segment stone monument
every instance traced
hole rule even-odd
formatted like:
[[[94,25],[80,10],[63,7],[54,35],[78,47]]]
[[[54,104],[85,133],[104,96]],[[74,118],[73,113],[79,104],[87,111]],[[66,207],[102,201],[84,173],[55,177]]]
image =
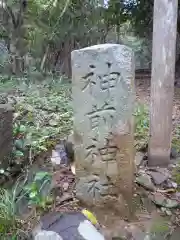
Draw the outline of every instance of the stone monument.
[[[133,143],[134,137],[134,131],[133,116],[135,99],[134,80],[135,68],[133,51],[129,48],[123,45],[115,44],[103,44],[72,51],[72,87],[74,118],[74,144],[77,182],[76,183],[76,195],[80,200],[88,205],[110,208],[116,211],[122,211],[121,207],[131,205],[133,190],[134,162],[134,147]]]
[[[0,168],[5,168],[8,166],[8,162],[9,163],[7,158],[9,154],[12,150],[13,132],[13,108],[8,104],[0,104]]]

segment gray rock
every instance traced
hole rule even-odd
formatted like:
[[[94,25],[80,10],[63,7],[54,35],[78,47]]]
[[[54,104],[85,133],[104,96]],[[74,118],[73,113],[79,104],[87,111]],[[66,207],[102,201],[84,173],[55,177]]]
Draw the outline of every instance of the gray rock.
[[[150,171],[148,172],[152,178],[153,182],[157,185],[159,185],[166,181],[169,177],[169,176],[160,172],[156,171]]]
[[[162,194],[158,192],[154,193],[154,194],[151,199],[152,199],[152,200],[156,205],[161,206],[167,208],[174,208],[178,207],[179,204],[178,201],[174,200],[168,198]]]
[[[176,150],[177,149],[172,147],[171,150],[170,156],[173,160],[174,159],[178,157],[178,151]]]
[[[135,99],[134,82],[134,58],[133,51],[129,48],[125,46],[116,44],[103,44],[72,51],[72,85],[74,116],[74,145],[76,164],[76,175],[79,183],[76,189],[77,196],[81,196],[82,201],[96,204],[96,200],[104,202],[104,194],[113,192],[113,199],[116,195],[120,195],[121,188],[125,189],[131,198],[132,196],[132,191],[134,171],[133,123],[133,116]],[[100,179],[108,177],[107,185],[101,186],[100,180],[87,183],[87,176],[97,175]],[[89,197],[87,194],[89,191]]]
[[[143,160],[145,154],[141,152],[136,152],[135,158],[135,162],[136,166],[140,166]]]
[[[161,211],[166,214],[166,215],[171,216],[172,214],[171,210],[168,209],[164,207],[161,207]]]
[[[171,181],[169,178],[165,184],[165,187],[167,185],[166,189],[167,188],[175,188],[175,190],[178,186],[178,184],[177,183],[172,181]]]
[[[44,230],[40,232],[35,236],[34,240],[63,240],[56,232],[50,231],[46,231]]]
[[[150,176],[145,173],[143,174],[144,173],[140,174],[137,178],[136,176],[136,182],[140,185],[147,189],[147,190],[154,191],[155,189],[155,187],[152,181]]]
[[[60,165],[61,161],[61,157],[60,156],[59,151],[55,150],[52,150],[51,161],[53,165]]]
[[[69,213],[62,214],[57,212],[52,212],[48,214],[41,217],[41,223],[40,227],[35,231],[34,229],[35,234],[36,237],[38,233],[41,236],[56,236],[61,236],[61,239],[66,240],[76,240],[74,239],[83,240],[89,240],[93,239],[100,240],[104,240],[104,239],[103,235],[99,232],[91,222],[87,220],[87,219],[83,214],[79,212]],[[39,228],[47,231],[38,231]],[[41,238],[38,238],[34,240],[41,240]],[[60,239],[57,237],[57,240],[58,240]],[[55,238],[51,240],[56,240]]]

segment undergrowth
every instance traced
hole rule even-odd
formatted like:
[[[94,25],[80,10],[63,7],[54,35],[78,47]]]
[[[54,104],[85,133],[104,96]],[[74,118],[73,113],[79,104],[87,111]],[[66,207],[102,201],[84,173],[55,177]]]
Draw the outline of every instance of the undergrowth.
[[[137,102],[134,115],[135,117],[135,146],[137,151],[141,150],[143,148],[148,144],[149,138],[149,123],[150,125],[149,118],[149,113],[148,108],[146,105],[139,102]],[[180,126],[176,126],[175,130],[173,132],[172,142],[172,146],[179,154],[180,152]]]
[[[180,153],[180,126],[177,126],[173,133],[172,143],[172,147],[175,148],[178,153]]]
[[[143,148],[147,145],[149,137],[149,118],[148,109],[146,105],[141,103],[137,102],[134,115],[135,117],[135,146],[137,151],[141,150]]]
[[[14,108],[13,131],[14,144],[13,151],[11,154],[11,159],[8,159],[9,165],[6,169],[1,164],[0,175],[1,180],[3,176],[10,177],[15,168],[20,167],[20,170],[28,170],[28,165],[32,164],[33,157],[40,153],[49,149],[54,146],[61,136],[62,137],[67,136],[72,129],[71,89],[69,84],[65,84],[62,79],[46,79],[40,82],[30,81],[26,78],[13,78],[0,76],[0,104],[10,103]],[[31,183],[27,183],[23,186],[19,186],[20,192],[18,195],[16,185],[12,190],[2,189],[0,193],[0,239],[12,239],[10,240],[20,239],[20,234],[22,235],[23,226],[18,214],[17,214],[21,200],[26,199],[29,206],[34,206],[39,211],[43,211],[47,210],[53,201],[52,197],[46,194],[44,195],[41,193],[44,187],[51,183],[51,179],[49,174],[45,172],[40,172],[35,175],[34,179]]]
[[[12,240],[16,240],[21,239],[19,238],[26,235],[26,233],[21,229],[23,229],[22,224],[23,226],[23,221],[20,219],[16,213],[16,195],[15,191],[13,191],[5,189],[0,189],[0,239],[5,240],[11,239]]]
[[[32,182],[30,183],[23,182],[23,185],[19,179],[16,182],[16,183],[12,189],[5,189],[1,188],[0,191],[0,239],[9,239],[14,240],[23,239],[27,239],[26,237],[30,234],[28,231],[24,231],[23,221],[19,210],[25,202],[26,201],[27,207],[35,207],[36,211],[40,212],[48,210],[52,203],[54,199],[46,192],[48,191],[44,192],[44,187],[51,184],[51,175],[47,172],[40,171],[36,173]]]
[[[71,95],[71,89],[69,84],[65,84],[62,79],[46,79],[40,82],[29,81],[28,79],[24,78],[19,79],[17,78],[7,78],[1,76],[0,83],[0,103],[11,103],[14,109],[14,119],[13,123],[14,129],[14,138],[13,161],[18,164],[22,164],[25,158],[31,161],[31,158],[41,152],[46,151],[55,145],[57,138],[68,135],[72,128],[72,118]],[[0,174],[7,174],[5,169],[0,169]],[[11,173],[11,168],[7,170]]]
[[[66,84],[60,79],[44,79],[44,81],[38,82],[30,81],[26,78],[16,79],[18,78],[3,78],[1,75],[0,80],[0,103],[11,103],[14,108],[13,132],[14,138],[14,147],[11,160],[17,164],[22,164],[27,157],[30,162],[32,157],[43,151],[46,151],[55,145],[57,140],[61,136],[66,136],[72,131],[72,118],[73,114],[71,104],[71,91],[70,84]],[[13,236],[9,239],[17,239],[21,228],[21,223],[15,211],[17,199],[15,197],[15,193],[2,189],[0,193],[0,239],[2,239],[2,234],[10,234]],[[148,144],[149,136],[149,114],[147,106],[138,102],[137,102],[134,114],[135,118],[135,147],[138,152]],[[25,186],[24,185],[23,194],[27,196],[31,205],[35,205],[37,208],[45,210],[52,200],[49,196],[45,197],[41,196],[40,191],[37,181],[40,177],[45,179],[45,183],[50,181],[49,175],[46,173],[42,173],[37,175],[32,183]],[[173,145],[180,150],[180,140],[179,142],[180,131],[177,128],[172,141]],[[0,174],[11,174],[11,169],[9,165],[8,169],[0,168]],[[176,175],[179,177],[179,170]]]

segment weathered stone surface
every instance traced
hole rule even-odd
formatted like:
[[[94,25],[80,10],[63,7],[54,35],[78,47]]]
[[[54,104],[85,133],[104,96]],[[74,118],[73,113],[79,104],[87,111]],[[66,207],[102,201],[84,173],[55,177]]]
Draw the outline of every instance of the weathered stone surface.
[[[78,50],[72,52],[73,105],[74,109],[74,148],[75,152],[77,181],[76,190],[77,197],[88,204],[108,203],[108,198],[113,199],[114,206],[118,207],[120,194],[126,199],[132,199],[134,167],[133,130],[134,130],[133,115],[135,98],[134,85],[134,58],[132,50],[126,46],[115,44],[102,44]]]
[[[40,224],[33,230],[32,235],[36,237],[38,233],[40,236],[50,236],[54,234],[56,238],[56,235],[60,236],[64,240],[72,240],[76,239],[81,240],[89,240],[94,239],[99,240],[103,240],[105,239],[101,233],[95,227],[85,216],[85,215],[79,212],[68,213],[68,212],[63,214],[57,212],[53,212],[46,214],[40,218],[41,219]],[[55,240],[59,238],[57,238],[51,239]],[[38,238],[39,240],[42,238]]]
[[[135,158],[135,162],[136,166],[140,166],[142,162],[145,155],[144,153],[140,152],[136,152]]]
[[[159,185],[166,181],[169,177],[169,176],[158,171],[149,171],[149,175],[150,174],[152,178],[154,183],[157,185]]]
[[[8,166],[8,162],[7,158],[6,158],[11,151],[12,150],[13,132],[13,109],[10,105],[6,104],[0,104],[0,163],[1,167],[5,167]]]
[[[155,189],[155,187],[151,180],[151,177],[145,173],[143,174],[138,174],[140,175],[136,178],[136,182],[140,185],[147,189],[148,190],[154,191]]]
[[[162,194],[158,192],[154,193],[154,194],[151,199],[152,199],[152,200],[156,205],[168,208],[174,208],[178,206],[179,205],[178,201],[174,200],[168,198]]]
[[[63,240],[56,232],[50,231],[41,231],[35,236],[34,240]]]

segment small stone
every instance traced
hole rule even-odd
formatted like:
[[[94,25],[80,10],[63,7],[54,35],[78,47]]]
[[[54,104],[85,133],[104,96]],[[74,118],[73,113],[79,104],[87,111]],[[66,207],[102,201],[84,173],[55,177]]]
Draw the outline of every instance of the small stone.
[[[175,188],[175,190],[178,186],[178,184],[177,183],[172,181],[171,183],[173,188]]]
[[[168,198],[162,194],[158,192],[156,192],[152,198],[152,200],[156,205],[161,206],[167,208],[174,208],[178,206],[178,202],[176,200],[172,200]]]
[[[140,185],[149,190],[154,191],[155,189],[155,187],[151,180],[151,177],[149,175],[145,174],[142,174],[137,177],[136,178],[136,182]]]
[[[57,144],[55,148],[55,151],[59,154],[60,162],[61,165],[66,165],[66,167],[69,163],[69,161],[65,147],[65,142],[64,140],[60,140],[60,144]]]
[[[148,172],[152,178],[153,182],[157,185],[159,185],[166,181],[167,180],[169,176],[158,171],[150,171]]]
[[[168,209],[164,207],[162,207],[161,210],[162,212],[169,216],[173,215],[172,214],[172,212]]]
[[[170,158],[174,159],[178,157],[178,153],[176,149],[172,147],[171,149]]]
[[[171,217],[172,213],[170,210],[166,209],[166,213],[169,217],[170,215]]]
[[[76,172],[75,163],[71,164],[71,171],[75,176]]]
[[[104,236],[100,233],[90,221],[86,220],[81,222],[80,223],[78,227],[78,232],[80,236],[76,238],[79,239],[90,240],[94,239],[99,240],[105,240]],[[76,239],[75,237],[74,235],[74,239]]]
[[[40,232],[36,235],[34,240],[63,240],[56,232],[50,231],[45,231],[45,230]]]
[[[135,158],[135,162],[136,166],[140,166],[142,162],[144,157],[144,153],[140,152],[136,152]]]
[[[59,155],[58,151],[54,150],[52,150],[51,161],[52,163],[56,165],[60,165],[61,161],[60,155]]]
[[[152,201],[156,204],[160,206],[164,206],[164,203],[165,199],[164,195],[163,195],[160,193],[156,192],[151,198]]]

